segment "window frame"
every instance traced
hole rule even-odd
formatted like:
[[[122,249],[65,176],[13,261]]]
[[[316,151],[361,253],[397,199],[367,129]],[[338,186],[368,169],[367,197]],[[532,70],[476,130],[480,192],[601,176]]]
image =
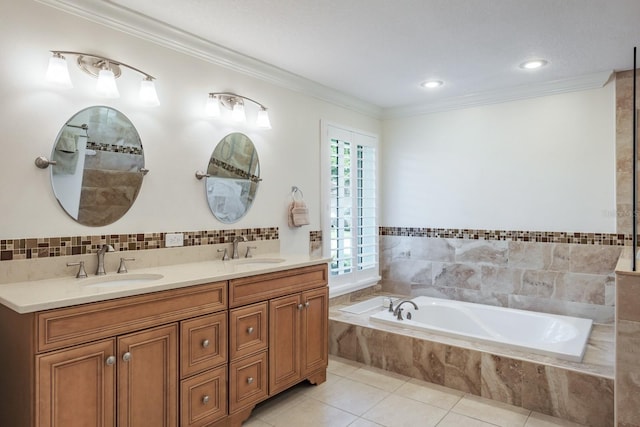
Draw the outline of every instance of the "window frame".
[[[330,297],[338,296],[377,284],[380,280],[379,251],[380,251],[378,229],[379,231],[380,158],[379,137],[375,134],[326,121],[321,121],[321,203],[322,207],[321,220],[323,237],[322,241],[323,257],[331,258],[331,163],[330,165],[332,138],[350,142],[352,149],[351,159],[355,159],[358,145],[374,147],[375,151],[375,171],[374,175],[375,183],[375,232],[375,265],[371,269],[361,270],[355,268],[349,273],[337,276],[329,274],[329,281]],[[352,209],[356,210],[357,202],[355,164],[352,162],[351,196],[354,203]],[[353,237],[353,248],[357,247],[358,234]],[[355,261],[354,267],[357,267],[357,252],[352,256]],[[358,226],[354,222],[352,229],[357,230]]]

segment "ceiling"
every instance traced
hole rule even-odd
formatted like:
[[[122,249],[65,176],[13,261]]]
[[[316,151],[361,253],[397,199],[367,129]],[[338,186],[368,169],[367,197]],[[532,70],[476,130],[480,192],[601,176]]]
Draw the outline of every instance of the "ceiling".
[[[174,33],[186,33],[196,40],[227,48],[260,63],[267,63],[278,72],[285,71],[369,104],[383,111],[462,105],[473,99],[515,98],[604,85],[612,71],[627,70],[633,68],[633,46],[640,44],[640,0],[266,0],[87,0],[75,3],[108,3],[131,18],[144,18]],[[546,67],[535,71],[520,69],[519,64],[530,58],[543,58],[550,62]],[[426,90],[418,85],[426,79],[441,79],[445,84],[438,89]]]

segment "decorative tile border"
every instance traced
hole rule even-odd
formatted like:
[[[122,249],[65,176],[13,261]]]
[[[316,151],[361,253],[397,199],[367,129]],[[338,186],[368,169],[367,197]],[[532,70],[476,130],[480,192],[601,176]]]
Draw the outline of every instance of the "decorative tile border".
[[[322,242],[322,230],[314,230],[316,231],[311,231],[309,232],[309,236],[310,242]]]
[[[493,230],[456,229],[436,228],[401,227],[379,227],[379,236],[398,236],[423,237],[480,240],[495,240],[529,242],[562,243],[621,246],[630,245],[632,240],[631,235],[606,233],[566,232],[525,231]]]
[[[116,251],[156,249],[165,247],[165,232],[157,233],[117,234],[63,237],[10,239],[0,240],[0,261],[5,261],[95,253],[99,247],[105,244],[111,244]],[[279,230],[276,226],[270,228],[258,228],[219,230],[191,231],[183,232],[184,238],[184,246],[194,246],[225,243],[229,243],[234,236],[239,235],[245,236],[248,241],[267,240],[279,240]]]
[[[87,141],[86,146],[87,149],[92,149],[97,151],[101,151],[119,153],[139,155],[143,155],[143,151],[141,147],[126,146],[104,143],[95,142],[91,141]]]

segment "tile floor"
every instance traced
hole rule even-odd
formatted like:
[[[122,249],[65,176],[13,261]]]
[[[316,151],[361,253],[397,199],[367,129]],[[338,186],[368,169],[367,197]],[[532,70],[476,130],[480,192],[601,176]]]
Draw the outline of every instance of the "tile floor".
[[[521,408],[501,403],[364,365],[346,359],[330,356],[326,382],[318,386],[302,383],[257,406],[248,420],[244,423],[243,427],[299,427],[373,427],[380,426],[397,427],[401,426],[414,427],[544,427],[569,426],[576,427],[580,425]]]

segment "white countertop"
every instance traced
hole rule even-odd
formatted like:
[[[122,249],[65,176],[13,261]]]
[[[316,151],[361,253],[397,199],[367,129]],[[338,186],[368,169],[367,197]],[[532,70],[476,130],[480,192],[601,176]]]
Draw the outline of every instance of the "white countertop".
[[[70,277],[10,283],[0,285],[0,303],[19,313],[29,313],[38,311],[149,293],[207,283],[261,274],[326,263],[330,260],[326,258],[313,258],[307,255],[285,255],[275,253],[271,254],[262,254],[254,258],[223,261],[218,260],[180,264],[140,269],[130,269],[129,273],[119,274],[111,272],[104,276],[90,276],[84,279]],[[163,275],[160,279],[122,285],[104,284],[96,283],[111,278],[119,279],[129,277],[133,279],[144,275]],[[282,258],[282,262],[258,262],[262,260],[273,260]]]

